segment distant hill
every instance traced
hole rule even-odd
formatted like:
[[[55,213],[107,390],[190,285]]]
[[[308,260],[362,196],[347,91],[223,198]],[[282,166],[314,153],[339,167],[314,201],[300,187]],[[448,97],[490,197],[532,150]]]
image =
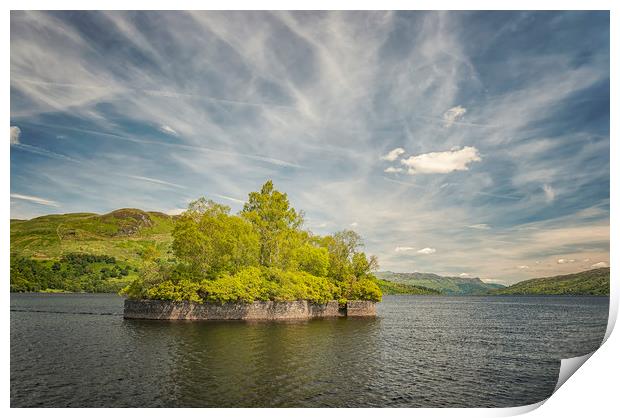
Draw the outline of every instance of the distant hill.
[[[469,278],[442,276],[431,273],[421,273],[417,272],[409,273],[396,273],[387,271],[375,273],[378,278],[401,284],[435,290],[443,294],[450,295],[466,295],[485,294],[490,290],[500,289],[506,287],[496,283],[486,283],[478,278]]]
[[[68,253],[85,253],[112,256],[122,260],[138,262],[141,251],[148,245],[154,245],[165,254],[172,240],[170,235],[173,228],[174,220],[171,216],[158,212],[148,212],[137,209],[121,209],[102,215],[91,213],[75,213],[59,215],[49,215],[26,220],[11,220],[11,257],[24,257],[38,259],[52,259]]]
[[[438,295],[442,293],[438,291],[433,289],[432,289],[405,284],[388,281],[389,280],[378,279],[377,283],[381,290],[384,295],[404,294],[421,295]]]
[[[526,280],[505,288],[492,291],[488,294],[503,295],[609,295],[610,289],[610,268],[600,268],[572,274]]]
[[[141,255],[146,247],[156,247],[163,258],[167,256],[172,240],[171,234],[175,218],[159,212],[147,212],[137,209],[120,209],[103,215],[88,213],[75,213],[60,215],[49,215],[27,220],[11,220],[11,291],[61,291],[84,292],[116,292],[133,280],[137,275],[142,263]]]

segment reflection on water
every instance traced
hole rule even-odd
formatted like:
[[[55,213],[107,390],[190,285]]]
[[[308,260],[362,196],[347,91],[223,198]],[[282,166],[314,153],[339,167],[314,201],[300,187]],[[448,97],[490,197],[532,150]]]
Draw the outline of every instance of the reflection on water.
[[[290,406],[309,407],[332,406],[348,407],[417,406],[515,406],[536,402],[550,395],[557,380],[560,359],[584,354],[597,348],[604,336],[609,299],[592,297],[447,297],[391,296],[379,305],[378,318],[340,318],[293,322],[213,322],[127,321],[122,319],[122,298],[111,295],[11,295],[11,406]]]

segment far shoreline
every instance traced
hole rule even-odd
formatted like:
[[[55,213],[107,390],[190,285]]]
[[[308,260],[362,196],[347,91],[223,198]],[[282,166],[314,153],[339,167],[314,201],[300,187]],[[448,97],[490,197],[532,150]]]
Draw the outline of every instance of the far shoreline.
[[[448,297],[452,298],[487,297],[512,297],[516,296],[523,297],[555,297],[560,296],[583,297],[605,297],[610,298],[609,294],[605,295],[583,294],[418,294],[397,293],[393,294],[385,294],[382,296],[398,296],[421,297]],[[41,291],[19,292],[9,292],[11,295],[16,294],[41,295],[73,294],[76,295],[82,294],[95,295],[115,295],[127,300],[127,296],[120,295],[116,292],[84,292],[64,291],[60,291]]]

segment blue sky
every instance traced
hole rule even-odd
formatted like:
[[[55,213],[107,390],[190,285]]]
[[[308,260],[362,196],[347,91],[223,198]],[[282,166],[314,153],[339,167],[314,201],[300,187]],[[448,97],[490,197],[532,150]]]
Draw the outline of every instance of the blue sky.
[[[306,211],[306,227],[321,235],[350,227],[365,237],[366,251],[377,255],[383,270],[436,272],[510,283],[525,278],[576,271],[609,264],[609,13],[555,12],[399,12],[277,12],[141,12],[11,12],[11,218],[28,218],[50,213],[83,212],[103,213],[125,206],[176,213],[197,197],[205,196],[239,210],[248,193],[269,179],[288,194],[293,205]]]

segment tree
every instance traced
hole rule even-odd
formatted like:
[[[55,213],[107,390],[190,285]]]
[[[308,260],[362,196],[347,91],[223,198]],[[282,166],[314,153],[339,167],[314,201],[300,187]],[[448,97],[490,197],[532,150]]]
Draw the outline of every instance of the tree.
[[[240,217],[229,215],[230,208],[203,198],[190,204],[188,209],[177,222],[173,231],[173,242],[172,247],[175,255],[178,259],[187,264],[198,279],[204,277],[213,277],[222,272],[235,272],[244,267],[258,264],[259,239],[250,222]]]
[[[375,255],[368,258],[364,252],[358,252],[352,255],[352,265],[353,273],[356,278],[361,278],[369,276],[372,272],[378,269],[378,261]]]
[[[355,232],[351,230],[344,230],[324,238],[323,242],[329,253],[329,276],[341,281],[350,276],[355,274],[353,267],[353,257],[358,248],[362,247],[363,243],[361,237]]]
[[[294,240],[303,222],[303,213],[296,211],[290,206],[287,195],[275,189],[270,179],[262,187],[260,192],[253,192],[249,194],[248,202],[244,206],[241,212],[242,217],[252,223],[260,238],[259,263],[264,266],[282,266],[286,264],[285,256],[286,242]]]

